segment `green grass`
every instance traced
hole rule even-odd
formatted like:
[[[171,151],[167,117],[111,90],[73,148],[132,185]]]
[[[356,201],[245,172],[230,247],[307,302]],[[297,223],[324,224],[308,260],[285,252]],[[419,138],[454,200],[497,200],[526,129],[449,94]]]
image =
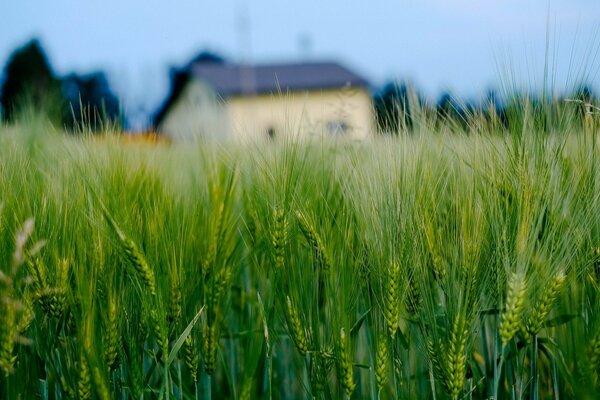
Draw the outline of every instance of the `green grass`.
[[[472,116],[466,132],[422,121],[412,134],[357,143],[292,141],[251,146],[204,144],[168,147],[124,144],[114,137],[88,139],[62,136],[40,121],[0,129],[0,399],[141,398],[214,399],[381,398],[479,399],[597,398],[600,393],[600,216],[597,115],[590,114],[585,125],[575,117],[576,103],[533,110],[523,101],[509,129],[500,129],[491,121]]]

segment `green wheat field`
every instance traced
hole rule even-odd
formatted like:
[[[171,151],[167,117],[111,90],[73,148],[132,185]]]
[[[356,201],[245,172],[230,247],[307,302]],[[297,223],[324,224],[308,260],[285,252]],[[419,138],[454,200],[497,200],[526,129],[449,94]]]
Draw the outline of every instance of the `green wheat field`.
[[[68,136],[38,119],[0,128],[0,399],[322,399],[596,399],[600,394],[600,117],[596,108],[571,102],[533,108],[525,100],[506,124],[472,115],[465,127],[424,117],[408,132],[363,142],[282,140],[274,143],[169,145],[129,144],[109,132],[103,137]]]

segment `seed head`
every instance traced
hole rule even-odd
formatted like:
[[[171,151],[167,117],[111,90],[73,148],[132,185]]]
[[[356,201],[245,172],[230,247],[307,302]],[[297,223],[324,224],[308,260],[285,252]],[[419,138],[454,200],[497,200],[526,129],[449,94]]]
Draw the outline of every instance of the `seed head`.
[[[500,326],[500,334],[503,345],[506,345],[515,335],[520,329],[522,321],[522,313],[525,305],[526,285],[525,277],[521,274],[516,273],[512,273],[509,278],[508,283],[508,290],[504,312],[502,314]]]
[[[286,298],[286,306],[288,327],[289,331],[299,353],[303,356],[307,353],[307,341],[305,332],[298,312],[292,303],[290,298],[288,295]]]
[[[347,396],[351,396],[356,386],[354,381],[353,364],[349,349],[349,345],[347,337],[344,328],[341,328],[340,332],[339,341],[339,353],[338,357],[340,372],[342,386]]]

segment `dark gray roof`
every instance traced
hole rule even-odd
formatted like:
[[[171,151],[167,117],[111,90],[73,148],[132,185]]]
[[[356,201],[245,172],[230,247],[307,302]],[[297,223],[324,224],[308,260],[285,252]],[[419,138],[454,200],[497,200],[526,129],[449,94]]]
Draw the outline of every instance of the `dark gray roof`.
[[[337,63],[333,62],[318,62],[308,63],[275,64],[246,66],[233,64],[205,63],[199,63],[191,65],[190,72],[192,76],[203,80],[212,85],[219,95],[225,97],[243,94],[262,93],[276,93],[281,92],[322,89],[329,89],[345,87],[368,87],[368,83],[365,79]]]
[[[172,71],[170,93],[153,118],[154,126],[159,126],[190,80],[195,77],[204,81],[211,85],[220,96],[224,98],[237,95],[267,93],[282,93],[307,90],[332,89],[346,87],[355,87],[368,88],[369,84],[365,79],[337,63],[333,62],[313,62],[278,64],[258,65],[249,66],[236,64],[230,64],[213,57],[208,59],[200,56],[182,69],[176,69]]]

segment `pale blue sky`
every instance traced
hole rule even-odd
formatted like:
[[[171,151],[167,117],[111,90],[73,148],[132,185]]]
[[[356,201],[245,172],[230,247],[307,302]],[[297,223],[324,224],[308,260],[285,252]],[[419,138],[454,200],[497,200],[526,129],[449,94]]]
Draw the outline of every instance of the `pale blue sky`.
[[[446,88],[466,96],[476,96],[492,86],[499,80],[498,62],[512,65],[516,76],[529,82],[541,80],[548,15],[552,34],[550,44],[554,49],[558,88],[567,85],[566,75],[578,80],[585,72],[592,74],[587,78],[598,88],[600,56],[593,58],[600,45],[600,0],[398,0],[394,1],[310,0],[297,1],[247,0],[194,1],[182,0],[163,1],[153,0],[2,0],[0,7],[0,64],[4,65],[13,48],[34,36],[40,38],[57,73],[83,72],[101,68],[107,71],[115,89],[124,99],[129,112],[137,105],[148,111],[156,107],[167,93],[169,65],[182,65],[201,49],[212,49],[231,59],[258,62],[298,59],[302,57],[336,59],[346,63],[378,85],[394,77],[411,79],[433,99]]]

